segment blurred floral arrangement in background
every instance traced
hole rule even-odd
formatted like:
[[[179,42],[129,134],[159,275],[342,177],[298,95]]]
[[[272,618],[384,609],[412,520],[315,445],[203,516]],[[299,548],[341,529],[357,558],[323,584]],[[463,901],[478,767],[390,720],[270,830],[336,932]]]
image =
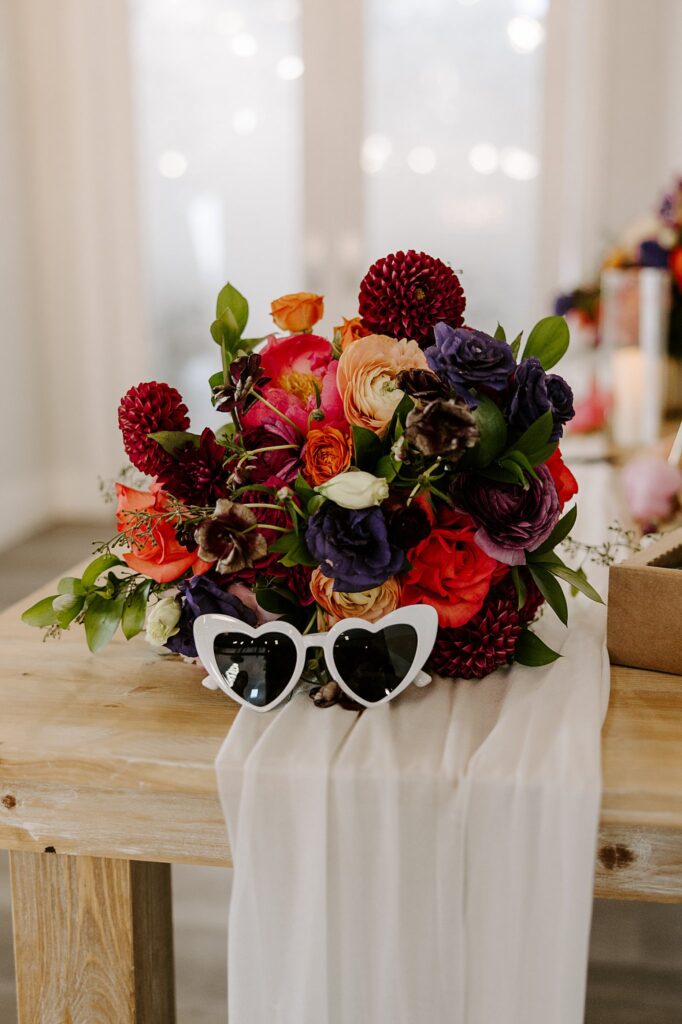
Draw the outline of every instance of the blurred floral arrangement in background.
[[[283,296],[272,303],[272,317],[279,332],[264,338],[247,338],[248,300],[229,283],[220,292],[211,334],[220,352],[220,368],[209,380],[212,405],[226,417],[221,427],[193,433],[181,395],[167,383],[147,382],[131,388],[120,402],[118,419],[127,456],[144,481],[139,487],[117,482],[117,535],[102,545],[81,578],[63,578],[56,593],[24,612],[23,620],[55,634],[74,623],[83,624],[90,650],[99,651],[120,628],[127,639],[144,630],[151,644],[194,658],[193,622],[200,613],[223,612],[252,625],[280,616],[305,631],[327,629],[342,617],[357,616],[373,622],[399,606],[426,602],[437,610],[440,626],[430,668],[445,676],[479,678],[512,661],[541,666],[558,656],[529,628],[545,601],[566,624],[569,609],[560,580],[600,601],[583,572],[570,569],[554,551],[572,529],[577,509],[562,513],[578,489],[558,445],[573,411],[571,388],[561,376],[549,372],[569,347],[568,327],[561,317],[547,317],[534,327],[522,349],[522,335],[509,342],[499,324],[493,336],[464,325],[465,298],[457,275],[441,260],[410,250],[379,259],[360,284],[358,316],[341,321],[330,340],[312,331],[323,315],[323,297],[306,293]]]

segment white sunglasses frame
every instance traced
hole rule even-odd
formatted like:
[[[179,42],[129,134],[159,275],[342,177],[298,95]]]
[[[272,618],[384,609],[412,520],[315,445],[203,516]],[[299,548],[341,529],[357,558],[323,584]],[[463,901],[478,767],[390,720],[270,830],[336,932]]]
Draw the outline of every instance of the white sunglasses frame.
[[[328,632],[304,634],[288,623],[276,619],[258,627],[252,627],[238,619],[224,614],[212,613],[197,617],[194,624],[194,638],[199,658],[211,678],[223,692],[238,703],[257,712],[271,711],[288,698],[298,683],[304,667],[307,649],[321,647],[330,676],[351,699],[367,708],[374,708],[389,702],[406,689],[420,674],[422,668],[434,646],[438,627],[438,615],[432,606],[420,604],[401,607],[372,623],[357,617],[341,619]],[[365,701],[352,691],[342,679],[334,661],[333,649],[336,638],[350,629],[359,628],[374,633],[395,624],[411,625],[417,633],[417,647],[410,669],[397,687],[379,701]],[[284,634],[294,642],[296,653],[296,661],[291,680],[280,694],[266,706],[258,707],[245,700],[231,689],[217,667],[214,650],[215,637],[231,628],[254,639],[271,633]]]

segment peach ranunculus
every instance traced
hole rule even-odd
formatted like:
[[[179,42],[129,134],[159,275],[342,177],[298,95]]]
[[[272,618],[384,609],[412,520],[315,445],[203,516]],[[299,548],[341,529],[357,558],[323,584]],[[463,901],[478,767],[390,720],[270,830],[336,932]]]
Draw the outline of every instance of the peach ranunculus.
[[[271,336],[260,354],[263,372],[271,381],[261,389],[264,397],[306,434],[310,413],[317,413],[310,427],[332,426],[341,427],[346,425],[342,405],[336,382],[338,363],[334,358],[331,343],[325,338],[312,334],[302,334],[285,337]],[[272,418],[272,413],[262,402],[255,402],[243,418],[245,426],[258,426],[262,422]],[[316,412],[318,391],[320,395],[320,410]]]
[[[370,622],[375,622],[398,607],[400,600],[400,585],[396,577],[390,577],[380,586],[364,591],[353,593],[334,592],[334,579],[324,575],[318,567],[311,572],[310,589],[316,602],[323,610],[322,622],[327,629],[343,618],[357,617]]]
[[[271,315],[276,325],[281,329],[293,333],[308,332],[324,315],[324,303],[323,296],[311,293],[300,292],[282,296],[271,303]]]
[[[380,335],[369,335],[359,339],[343,351],[339,361],[337,385],[342,397],[344,412],[349,423],[369,429],[380,435],[385,432],[404,393],[396,386],[396,378],[401,371],[411,369],[428,369],[426,358],[416,341],[395,339]]]
[[[319,429],[313,429],[309,431],[306,444],[303,450],[303,475],[311,486],[317,486],[332,478],[346,469],[350,466],[352,453],[352,445],[348,434],[334,427],[323,427]]]
[[[210,569],[212,564],[199,558],[196,552],[191,552],[177,541],[173,525],[167,520],[160,518],[167,509],[169,496],[155,483],[147,493],[116,483],[118,502],[116,514],[118,533],[127,533],[131,549],[122,556],[130,568],[160,583],[169,583],[180,578],[189,569],[193,575],[201,575]],[[147,513],[143,517],[138,513]]]
[[[365,328],[361,317],[357,316],[351,319],[343,318],[343,324],[334,328],[334,334],[335,342],[339,347],[342,352],[355,341],[363,337],[368,336],[371,332]]]

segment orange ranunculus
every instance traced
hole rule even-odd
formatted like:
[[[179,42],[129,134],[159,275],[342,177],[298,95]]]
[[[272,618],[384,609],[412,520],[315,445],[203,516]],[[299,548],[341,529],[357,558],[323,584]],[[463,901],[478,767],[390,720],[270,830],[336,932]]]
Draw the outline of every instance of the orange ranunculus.
[[[271,312],[274,322],[280,329],[295,333],[310,331],[317,322],[322,319],[324,312],[324,302],[322,296],[304,292],[290,294],[282,296],[271,303]]]
[[[395,410],[404,394],[396,385],[396,378],[403,369],[429,369],[426,359],[416,340],[398,340],[385,336],[372,334],[358,340],[343,351],[338,364],[337,386],[343,400],[343,406],[346,418],[350,424],[365,427],[380,435],[384,433],[389,425]]]
[[[118,502],[116,515],[119,533],[125,532],[129,535],[131,550],[122,556],[130,568],[160,583],[168,583],[180,578],[187,570],[191,570],[193,575],[201,575],[211,567],[212,563],[200,560],[195,552],[190,552],[178,542],[173,525],[159,517],[167,509],[169,496],[155,483],[147,493],[116,483]],[[135,515],[144,511],[153,517],[151,523],[143,521]]]
[[[316,602],[325,611],[323,622],[327,629],[340,619],[356,617],[375,622],[397,608],[400,602],[400,585],[396,577],[390,577],[379,586],[362,592],[350,593],[334,592],[334,579],[324,575],[319,568],[313,570],[310,581],[310,590]]]
[[[350,465],[352,452],[350,439],[347,434],[334,427],[325,426],[320,429],[311,429],[308,434],[306,444],[303,450],[303,474],[306,480],[313,486],[319,485],[347,469]]]
[[[343,318],[343,324],[334,328],[334,335],[338,340],[342,352],[353,342],[360,338],[368,336],[371,332],[364,327],[361,317],[357,316],[351,319]]]
[[[465,624],[480,610],[491,586],[496,580],[499,564],[479,547],[475,539],[476,527],[470,516],[450,511],[444,513],[429,535],[407,553],[411,568],[402,579],[401,605],[424,603],[432,605],[437,610],[441,627],[456,628]]]

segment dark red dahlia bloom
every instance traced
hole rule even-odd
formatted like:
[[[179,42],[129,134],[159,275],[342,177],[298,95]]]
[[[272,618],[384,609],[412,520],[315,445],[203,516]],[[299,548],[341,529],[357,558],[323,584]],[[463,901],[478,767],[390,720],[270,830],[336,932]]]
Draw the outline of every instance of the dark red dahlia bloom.
[[[175,431],[187,430],[190,423],[187,409],[178,391],[167,384],[152,381],[130,388],[121,400],[118,411],[118,421],[127,455],[133,465],[142,472],[155,477],[161,469],[171,464],[173,459],[157,442],[149,438],[149,434],[164,430]]]
[[[440,260],[423,253],[411,250],[388,255],[372,265],[360,285],[359,310],[364,325],[370,332],[400,338],[414,339],[424,346],[433,342],[433,328],[436,323],[443,322],[453,327],[461,327],[466,300],[459,279],[452,269]]]
[[[175,458],[170,458],[170,462],[158,469],[157,476],[164,489],[175,497],[188,504],[199,505],[213,505],[217,499],[228,497],[227,481],[230,469],[226,462],[227,450],[215,440],[215,435],[209,427],[203,430],[198,447],[190,443],[175,452]]]

